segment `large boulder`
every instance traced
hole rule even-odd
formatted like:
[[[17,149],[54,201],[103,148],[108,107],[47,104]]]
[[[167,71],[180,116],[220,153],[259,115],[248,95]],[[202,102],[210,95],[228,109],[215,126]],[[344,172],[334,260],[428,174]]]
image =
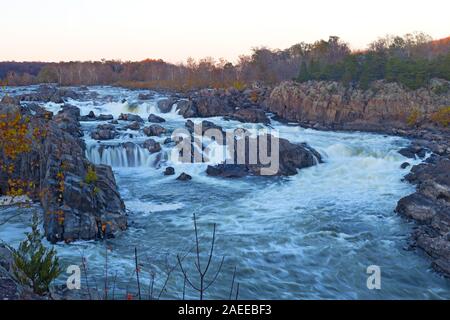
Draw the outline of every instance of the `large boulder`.
[[[280,138],[276,138],[270,135],[261,135],[256,138],[245,137],[245,155],[240,155],[236,144],[233,146],[234,150],[234,163],[229,163],[212,166],[208,166],[206,173],[211,176],[230,177],[242,177],[248,175],[288,176],[297,174],[298,169],[314,166],[322,161],[319,153],[315,150],[306,144],[294,144],[285,139]],[[278,142],[279,150],[279,154],[272,154],[271,144],[275,138],[274,143]],[[271,158],[271,162],[268,164],[261,161],[260,154],[267,155]],[[252,151],[249,145],[254,145],[258,148]],[[255,161],[250,161],[252,152],[254,157]],[[239,157],[246,160],[239,161]]]
[[[160,99],[157,103],[157,106],[161,113],[167,113],[171,111],[173,106],[176,102],[176,99],[174,98],[166,98],[161,100]]]
[[[118,120],[127,121],[135,122],[139,122],[141,123],[145,121],[138,115],[130,113],[125,113],[127,114],[121,113],[119,116]]]
[[[154,123],[162,123],[166,121],[165,119],[154,114],[150,114],[148,118],[148,121]]]
[[[150,153],[155,153],[161,151],[161,145],[153,139],[149,139],[145,141],[143,145]]]
[[[192,100],[181,100],[177,102],[177,106],[176,109],[180,115],[181,115],[185,118],[187,118],[196,117],[198,113],[197,108],[195,104]]]
[[[96,127],[96,129],[91,132],[91,137],[96,140],[108,140],[113,139],[117,136],[117,132],[115,126],[112,124],[101,124]]]

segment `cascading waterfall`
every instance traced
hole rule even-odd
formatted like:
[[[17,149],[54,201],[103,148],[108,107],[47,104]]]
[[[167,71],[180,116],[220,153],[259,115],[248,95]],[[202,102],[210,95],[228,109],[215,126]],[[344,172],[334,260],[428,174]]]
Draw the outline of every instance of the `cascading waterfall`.
[[[88,159],[95,164],[105,164],[114,167],[152,167],[156,166],[161,158],[161,153],[152,154],[146,149],[138,145],[131,143],[125,143],[127,144],[113,145],[92,145],[87,147],[86,154]]]

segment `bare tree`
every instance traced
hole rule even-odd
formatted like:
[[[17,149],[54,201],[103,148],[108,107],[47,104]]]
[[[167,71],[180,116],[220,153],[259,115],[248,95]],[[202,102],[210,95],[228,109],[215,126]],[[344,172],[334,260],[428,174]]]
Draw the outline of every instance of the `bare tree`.
[[[195,291],[199,292],[199,296],[200,300],[203,300],[205,291],[216,281],[221,270],[224,262],[225,257],[223,256],[217,269],[214,275],[210,281],[206,281],[206,276],[210,268],[213,257],[214,251],[214,247],[216,238],[216,224],[213,225],[213,232],[212,237],[211,244],[208,257],[206,264],[204,268],[202,268],[201,263],[201,257],[196,216],[194,213],[193,217],[194,223],[195,239],[196,257],[196,261],[194,264],[197,270],[199,278],[199,284],[194,284],[190,277],[189,277],[185,268],[183,265],[180,255],[177,255],[178,263],[179,264],[185,280]]]

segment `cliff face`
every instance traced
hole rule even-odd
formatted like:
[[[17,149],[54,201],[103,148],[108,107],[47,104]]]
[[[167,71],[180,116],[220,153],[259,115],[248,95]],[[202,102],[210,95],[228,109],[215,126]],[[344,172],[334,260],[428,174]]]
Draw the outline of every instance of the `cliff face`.
[[[426,125],[431,115],[441,108],[450,106],[450,90],[442,90],[442,88],[450,88],[450,82],[442,80],[433,80],[428,88],[423,88],[414,91],[408,90],[396,83],[387,83],[382,81],[374,82],[369,89],[365,91],[353,88],[347,88],[342,84],[334,82],[319,82],[313,81],[302,83],[284,82],[273,89],[267,103],[267,109],[285,120],[298,122],[320,128],[326,127],[331,129],[384,131],[388,128],[407,128],[412,123]]]

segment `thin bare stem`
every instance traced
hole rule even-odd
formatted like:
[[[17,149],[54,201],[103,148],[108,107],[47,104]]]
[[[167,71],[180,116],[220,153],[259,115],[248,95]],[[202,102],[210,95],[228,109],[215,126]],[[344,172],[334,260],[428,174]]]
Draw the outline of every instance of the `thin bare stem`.
[[[237,270],[236,266],[235,266],[232,279],[231,287],[229,296],[229,300],[233,299],[232,298],[232,296],[234,285],[236,274],[236,270]]]
[[[135,247],[135,268],[137,281],[138,291],[138,297],[140,301],[141,299],[141,291],[140,287],[139,270],[138,260],[137,251],[137,247]]]

